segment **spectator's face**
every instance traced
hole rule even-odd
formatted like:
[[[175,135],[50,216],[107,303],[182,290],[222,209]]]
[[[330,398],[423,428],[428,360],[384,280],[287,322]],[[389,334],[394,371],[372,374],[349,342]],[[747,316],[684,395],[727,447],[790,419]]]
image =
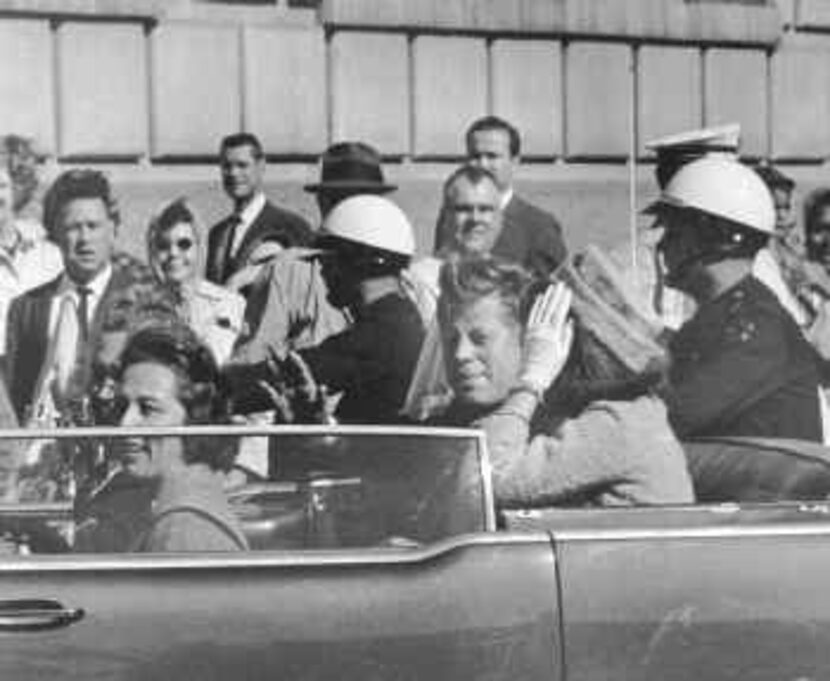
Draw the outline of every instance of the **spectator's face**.
[[[513,157],[510,152],[509,136],[506,131],[497,129],[495,130],[483,130],[474,133],[467,151],[469,162],[486,169],[495,176],[500,192],[505,192],[512,186],[515,169],[519,159]]]
[[[134,364],[127,367],[123,374],[119,392],[123,411],[119,425],[133,427],[160,426],[180,426],[187,424],[187,412],[185,406],[180,402],[178,390],[179,386],[178,378],[171,368],[155,362],[148,361]],[[178,437],[149,437],[145,438],[131,438],[120,441],[116,447],[115,454],[125,471],[137,477],[156,479],[184,465],[182,440]]]
[[[462,176],[448,190],[448,218],[452,223],[452,231],[457,249],[459,252],[485,254],[490,252],[500,232],[501,222],[501,214],[498,189],[488,178],[475,185]]]
[[[779,237],[785,237],[790,234],[796,225],[792,215],[792,192],[785,188],[774,188],[772,192],[776,214],[776,230]]]
[[[9,174],[4,170],[0,169],[0,230],[12,227],[14,217],[12,184]]]
[[[105,268],[110,261],[115,243],[116,227],[108,212],[103,200],[96,198],[79,198],[68,202],[63,208],[58,219],[56,239],[62,251],[66,270],[72,280],[79,283],[86,283]]]
[[[807,251],[810,259],[822,263],[826,268],[830,268],[830,205],[825,205],[818,214],[815,223],[811,225],[811,230],[807,236]]]
[[[221,170],[223,186],[228,196],[235,201],[245,201],[250,199],[254,194],[262,189],[265,166],[265,159],[256,159],[253,147],[247,145],[224,149],[221,160]]]
[[[516,384],[521,364],[521,341],[522,335],[520,326],[511,316],[498,296],[494,294],[480,299],[460,310],[440,309],[443,348],[448,376],[457,400],[465,404],[479,406],[493,406],[503,401]]]
[[[154,257],[159,276],[165,281],[180,284],[196,277],[197,273],[197,248],[194,229],[190,223],[181,222],[158,235],[154,248]]]

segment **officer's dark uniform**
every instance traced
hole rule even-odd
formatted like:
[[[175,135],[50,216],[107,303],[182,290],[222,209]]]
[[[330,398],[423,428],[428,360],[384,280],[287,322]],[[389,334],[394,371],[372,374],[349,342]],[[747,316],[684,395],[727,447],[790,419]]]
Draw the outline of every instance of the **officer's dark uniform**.
[[[822,435],[817,373],[817,357],[790,316],[778,302],[774,294],[758,280],[749,276],[714,300],[701,306],[694,317],[681,328],[671,341],[672,367],[670,374],[672,393],[668,401],[671,423],[681,439],[709,436],[765,436],[821,441]]]
[[[373,424],[401,421],[399,413],[404,401],[424,337],[424,330],[420,315],[414,304],[402,294],[389,294],[360,309],[354,325],[342,332],[330,337],[317,346],[298,351],[308,365],[317,383],[325,385],[331,393],[344,392],[335,414],[339,422]]]

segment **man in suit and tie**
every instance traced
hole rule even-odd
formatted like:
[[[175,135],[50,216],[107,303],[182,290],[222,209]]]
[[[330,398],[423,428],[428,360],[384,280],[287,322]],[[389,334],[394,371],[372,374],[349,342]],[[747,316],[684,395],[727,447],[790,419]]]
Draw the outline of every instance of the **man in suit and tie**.
[[[107,178],[99,171],[83,169],[66,171],[53,184],[44,200],[44,221],[49,237],[60,248],[64,264],[64,273],[15,299],[9,308],[7,335],[7,384],[15,410],[22,422],[40,418],[44,408],[65,418],[68,409],[85,394],[88,386],[93,351],[99,335],[103,310],[114,295],[132,281],[138,271],[129,260],[114,261],[114,249],[119,218],[118,207]],[[41,418],[42,423],[53,419]]]
[[[563,240],[561,227],[555,217],[516,194],[513,184],[514,176],[520,162],[521,140],[517,129],[508,122],[495,116],[488,116],[477,120],[468,128],[465,138],[468,163],[484,168],[495,177],[500,195],[500,205],[503,222],[503,228],[492,248],[494,254],[521,263],[537,274],[545,276],[555,269],[566,257],[567,250]],[[454,231],[451,218],[443,207],[436,230],[435,251],[439,254],[450,240]]]
[[[295,213],[276,206],[266,199],[263,188],[266,162],[262,146],[257,137],[249,133],[239,133],[224,137],[220,147],[221,171],[223,188],[233,203],[233,213],[212,228],[209,235],[206,274],[207,279],[223,286],[231,276],[246,266],[271,256],[282,248],[310,245],[313,234],[308,222]]]

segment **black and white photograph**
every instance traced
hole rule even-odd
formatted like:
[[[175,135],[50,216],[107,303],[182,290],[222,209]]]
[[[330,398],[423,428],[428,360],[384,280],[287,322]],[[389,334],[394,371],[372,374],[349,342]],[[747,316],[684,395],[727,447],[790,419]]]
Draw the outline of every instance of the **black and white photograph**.
[[[823,596],[830,567],[830,0],[0,0],[0,681],[824,681],[830,678],[830,599]]]

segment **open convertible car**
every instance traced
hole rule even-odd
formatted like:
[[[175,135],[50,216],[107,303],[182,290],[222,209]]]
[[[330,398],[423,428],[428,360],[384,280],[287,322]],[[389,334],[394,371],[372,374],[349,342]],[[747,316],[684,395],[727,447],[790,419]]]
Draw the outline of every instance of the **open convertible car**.
[[[696,506],[616,509],[518,509],[495,511],[484,438],[476,430],[310,427],[152,429],[81,429],[63,432],[13,431],[0,435],[0,679],[124,679],[471,680],[801,680],[830,678],[830,462],[824,448],[768,441],[723,440],[690,444],[689,459],[700,501]],[[251,549],[233,553],[150,554],[127,551],[153,509],[147,486],[121,473],[109,455],[117,437],[221,437],[240,450],[239,466],[228,476],[227,493]]]

